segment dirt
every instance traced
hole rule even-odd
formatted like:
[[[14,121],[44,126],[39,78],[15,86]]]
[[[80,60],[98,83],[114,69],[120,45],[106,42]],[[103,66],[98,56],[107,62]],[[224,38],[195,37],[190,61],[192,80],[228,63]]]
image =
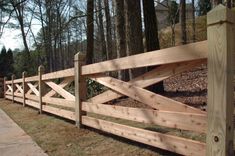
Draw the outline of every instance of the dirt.
[[[194,107],[198,108],[202,110],[206,110],[207,100],[207,69],[206,65],[201,65],[201,66],[194,68],[193,69],[174,76],[169,78],[169,79],[164,80],[164,88],[165,92],[162,95],[175,100]],[[109,104],[113,104],[121,106],[131,107],[142,108],[150,108],[148,105],[141,103],[130,98],[120,98],[120,99],[109,102]]]

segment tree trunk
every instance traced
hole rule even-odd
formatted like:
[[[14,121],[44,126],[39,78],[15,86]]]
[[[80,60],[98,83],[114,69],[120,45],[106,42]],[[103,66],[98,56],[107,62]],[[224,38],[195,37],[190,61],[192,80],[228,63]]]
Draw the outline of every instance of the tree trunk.
[[[211,0],[212,5],[212,9],[213,8],[222,3],[222,0]]]
[[[86,62],[87,64],[91,64],[93,62],[93,58],[94,42],[94,22],[93,24],[94,18],[94,1],[92,0],[87,0],[87,58]]]
[[[125,57],[126,55],[126,40],[125,25],[125,21],[124,4],[124,0],[114,0],[115,6],[116,15],[115,18],[116,36],[116,42],[117,52],[117,56],[118,58]],[[119,71],[118,74],[118,78],[122,80],[126,80],[126,82],[129,78],[127,70],[123,70],[125,71]]]
[[[195,29],[196,29],[195,24],[195,2],[196,1],[192,0],[192,27],[193,31],[193,35],[192,39],[193,37],[193,42],[197,41],[196,40]]]
[[[101,43],[102,57],[103,60],[107,60],[106,54],[107,56],[106,47],[105,36],[104,31],[103,20],[103,16],[102,7],[101,0],[98,0],[98,8],[99,12],[98,14],[99,28],[98,27],[99,31],[99,34]]]
[[[180,14],[181,22],[180,20],[181,28],[181,40],[182,44],[186,44],[187,42],[186,26],[186,0],[180,0]]]
[[[154,0],[143,0],[144,18],[145,31],[146,47],[147,51],[159,50],[160,48],[158,36],[157,18],[156,17],[154,4]],[[159,82],[158,84],[154,85],[149,88],[150,90],[155,92],[160,93],[164,92],[164,89],[163,82]],[[156,67],[149,67],[148,69],[149,71]]]
[[[144,52],[143,42],[142,29],[141,13],[141,9],[140,0],[125,0],[126,21],[126,31],[127,49],[127,53],[129,56],[132,55],[142,53]],[[131,69],[133,70],[129,70],[129,75],[131,80],[132,79],[140,75],[145,71],[147,70],[143,69]]]
[[[112,53],[113,54],[112,50],[113,52],[112,47],[112,31],[111,20],[110,13],[109,4],[109,0],[104,0],[105,9],[106,25],[106,40],[107,46],[106,44],[107,51],[106,49],[107,55],[107,60],[113,59]]]

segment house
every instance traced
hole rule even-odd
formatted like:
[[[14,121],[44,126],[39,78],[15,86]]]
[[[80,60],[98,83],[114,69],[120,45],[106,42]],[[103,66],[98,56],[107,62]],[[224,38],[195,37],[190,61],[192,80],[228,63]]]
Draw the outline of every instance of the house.
[[[168,0],[164,0],[162,1],[156,5],[155,10],[156,10],[156,14],[158,23],[158,30],[160,30],[165,27],[170,26],[169,15],[169,10],[170,2],[172,1]],[[193,10],[192,9],[192,5],[193,4],[189,3],[187,4],[186,5],[186,19],[192,19],[192,14]],[[179,20],[180,22],[180,18],[179,16]]]

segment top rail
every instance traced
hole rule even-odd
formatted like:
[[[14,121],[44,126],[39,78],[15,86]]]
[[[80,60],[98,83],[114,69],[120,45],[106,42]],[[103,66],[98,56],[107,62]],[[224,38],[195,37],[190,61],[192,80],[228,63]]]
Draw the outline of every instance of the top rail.
[[[15,78],[14,83],[22,83],[23,81],[23,79],[21,78],[20,79],[16,79]]]
[[[143,67],[159,65],[165,64],[176,63],[180,62],[198,60],[203,59],[207,59],[207,54],[208,50],[207,41],[200,41],[202,42],[193,43],[174,47],[155,51],[130,56],[112,60],[102,62],[88,65],[82,66],[82,75],[86,75],[113,71],[120,70]]]
[[[59,78],[70,77],[74,76],[74,68],[71,68],[63,70],[50,73],[44,74],[42,76],[42,80],[46,80],[55,79]]]
[[[31,76],[33,77],[29,77],[25,78],[25,82],[27,82],[38,81],[38,76]]]

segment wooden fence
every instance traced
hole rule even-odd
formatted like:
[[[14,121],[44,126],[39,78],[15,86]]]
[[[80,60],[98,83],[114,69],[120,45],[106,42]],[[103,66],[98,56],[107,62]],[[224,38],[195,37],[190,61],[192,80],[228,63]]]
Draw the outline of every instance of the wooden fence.
[[[81,128],[84,125],[139,142],[170,151],[184,155],[202,156],[207,155],[213,156],[220,155],[232,155],[233,149],[233,112],[234,108],[233,101],[233,70],[234,68],[233,59],[235,51],[234,42],[235,37],[234,26],[234,14],[228,9],[221,5],[210,12],[207,19],[208,27],[208,40],[204,41],[146,53],[103,62],[87,65],[84,64],[85,58],[84,54],[78,53],[74,59],[74,68],[64,70],[56,72],[44,74],[44,69],[41,65],[38,70],[38,75],[31,77],[27,77],[25,71],[22,75],[22,79],[16,79],[12,75],[12,80],[4,82],[5,98],[14,101],[37,108],[41,113],[46,112],[75,121],[77,126]],[[198,109],[149,91],[144,88],[200,65],[204,63],[208,63],[208,106],[207,113]],[[143,123],[153,124],[162,126],[201,133],[207,133],[207,139],[206,143],[175,136],[133,127],[89,116],[89,113],[93,113]],[[108,76],[105,72],[144,67],[149,66],[157,66],[156,68],[127,82]],[[151,109],[125,107],[113,105],[108,105],[107,102],[121,97],[126,96],[145,104],[151,107]],[[111,89],[89,99],[86,98],[86,80],[89,78]],[[75,86],[73,91],[70,86]]]

